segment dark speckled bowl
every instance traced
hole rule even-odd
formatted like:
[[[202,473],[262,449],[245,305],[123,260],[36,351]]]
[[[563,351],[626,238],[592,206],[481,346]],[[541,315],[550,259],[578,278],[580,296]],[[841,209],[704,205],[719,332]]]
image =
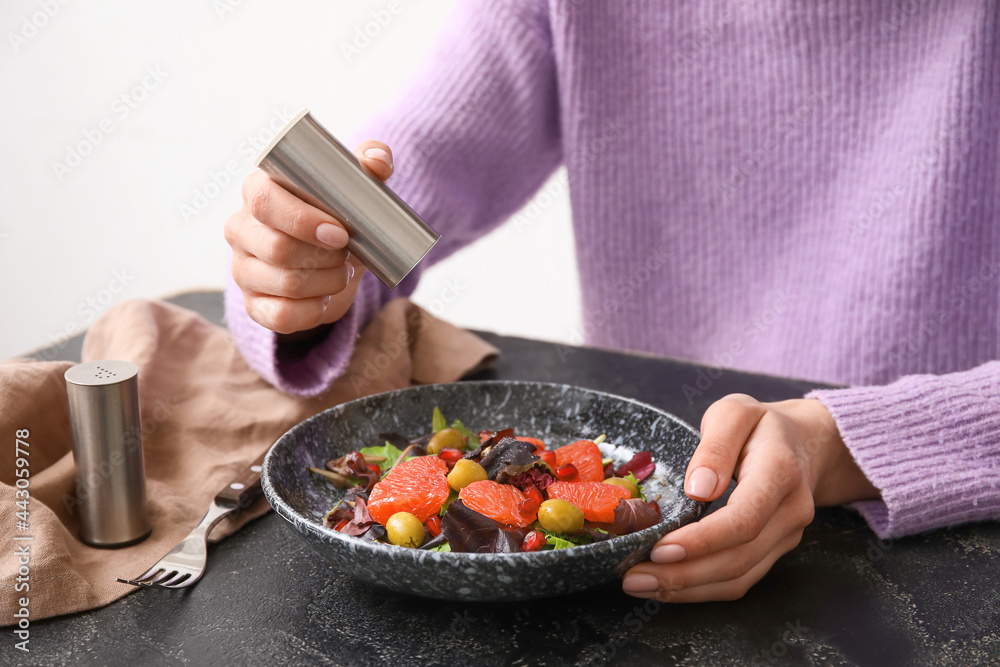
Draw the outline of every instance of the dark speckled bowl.
[[[551,597],[584,590],[620,577],[633,565],[647,559],[653,544],[664,534],[699,518],[706,505],[690,499],[682,493],[683,474],[700,437],[694,429],[674,416],[646,404],[613,395],[565,385],[522,382],[463,382],[412,388],[370,396],[329,409],[293,427],[276,442],[265,459],[262,474],[263,490],[271,505],[317,553],[348,574],[394,591],[450,600],[513,600]],[[402,548],[345,536],[323,526],[323,517],[344,493],[306,467],[322,467],[327,460],[371,444],[379,433],[393,431],[412,438],[428,432],[433,408],[439,406],[448,420],[461,419],[472,431],[512,427],[517,434],[539,437],[551,447],[607,433],[607,441],[600,446],[603,454],[623,463],[636,451],[649,448],[657,465],[654,474],[642,483],[649,497],[659,497],[663,520],[656,526],[612,540],[560,550],[511,554],[445,553]]]

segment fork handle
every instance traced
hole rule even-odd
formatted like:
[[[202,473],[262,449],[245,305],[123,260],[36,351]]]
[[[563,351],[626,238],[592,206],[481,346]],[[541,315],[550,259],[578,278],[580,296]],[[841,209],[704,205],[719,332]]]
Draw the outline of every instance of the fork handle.
[[[238,476],[216,495],[215,502],[230,506],[234,505],[241,510],[248,507],[263,495],[261,484],[261,468],[267,452],[265,451]]]

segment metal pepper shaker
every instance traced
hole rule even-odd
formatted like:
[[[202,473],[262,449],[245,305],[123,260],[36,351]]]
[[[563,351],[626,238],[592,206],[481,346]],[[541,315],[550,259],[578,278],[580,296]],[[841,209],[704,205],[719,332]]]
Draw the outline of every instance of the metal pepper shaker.
[[[138,394],[138,367],[131,362],[119,360],[103,360],[77,364],[65,372],[74,445],[73,449],[76,469],[75,501],[81,519],[80,539],[89,545],[100,547],[123,547],[141,541],[150,534],[152,528],[147,516],[140,413]]]
[[[349,234],[348,250],[359,258],[388,288],[393,289],[415,266],[441,237],[386,185],[368,174],[356,156],[312,117],[308,109],[304,109],[291,119],[262,152],[256,164],[287,191],[342,221]]]

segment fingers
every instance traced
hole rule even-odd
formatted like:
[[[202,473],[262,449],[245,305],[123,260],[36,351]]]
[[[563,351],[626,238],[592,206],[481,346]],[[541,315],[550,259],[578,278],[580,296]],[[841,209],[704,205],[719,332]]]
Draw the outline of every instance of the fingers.
[[[314,328],[322,323],[326,307],[325,298],[294,299],[244,292],[245,309],[251,318],[266,328],[281,334],[289,334]]]
[[[274,266],[252,255],[234,251],[231,269],[234,280],[242,290],[264,295],[298,299],[327,296],[341,292],[346,286],[354,272],[354,267],[349,263],[342,263],[338,266],[327,269],[291,269]]]
[[[330,269],[342,266],[350,254],[346,249],[336,250],[321,247],[303,242],[246,216],[247,220],[240,233],[239,248],[234,247],[234,252],[244,252],[272,265],[288,269]]]
[[[811,500],[806,493],[791,496],[774,512],[761,531],[751,540],[699,556],[692,555],[682,561],[665,564],[655,562],[636,565],[628,574],[645,573],[657,575],[662,590],[677,590],[740,578],[751,570],[778,544],[782,543],[789,534],[800,536],[808,521],[803,521],[804,515],[801,504],[811,508]]]
[[[630,595],[640,598],[655,599],[661,602],[680,603],[735,600],[743,597],[752,586],[762,579],[780,557],[795,547],[801,539],[801,530],[787,535],[774,544],[772,548],[756,559],[753,565],[744,573],[734,578],[721,580],[711,580],[707,583],[676,587],[676,579],[671,575],[654,574],[646,570],[638,571],[641,566],[635,566],[636,574],[646,575],[640,581],[656,582],[657,588],[640,591],[624,591]],[[684,581],[682,576],[679,581]]]
[[[381,141],[368,140],[360,143],[355,149],[355,154],[370,173],[381,181],[385,181],[393,174],[393,161],[391,149]]]
[[[702,439],[688,465],[685,482],[685,493],[692,498],[706,501],[716,499],[725,491],[736,467],[740,453],[766,411],[763,405],[751,397],[740,394],[734,394],[721,399],[710,406],[702,420]]]
[[[266,225],[306,243],[337,249],[345,248],[349,239],[348,233],[341,223],[331,216],[293,195],[272,180],[262,170],[257,170],[244,180],[243,191],[244,204],[254,219]]]
[[[779,506],[787,504],[793,507],[795,523],[805,526],[812,520],[814,509],[811,494],[796,460],[785,446],[763,446],[747,456],[742,466],[739,480],[725,507],[695,522],[669,533],[660,540],[651,553],[651,560],[663,563],[695,559],[755,540],[775,518]]]

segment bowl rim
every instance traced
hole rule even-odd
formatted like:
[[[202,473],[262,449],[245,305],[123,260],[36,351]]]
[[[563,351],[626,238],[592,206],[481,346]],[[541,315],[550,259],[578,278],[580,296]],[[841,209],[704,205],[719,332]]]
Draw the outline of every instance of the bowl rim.
[[[708,503],[696,501],[683,494],[681,509],[678,516],[658,523],[645,529],[610,539],[565,549],[510,553],[450,552],[400,548],[387,552],[387,545],[344,535],[315,521],[292,508],[277,492],[271,482],[270,473],[275,451],[297,431],[325,418],[326,414],[372,398],[424,391],[434,388],[456,386],[507,386],[518,385],[580,391],[607,397],[648,409],[667,417],[699,439],[701,434],[686,421],[667,411],[642,401],[590,388],[567,384],[518,380],[470,380],[413,386],[368,395],[330,407],[292,426],[273,443],[265,456],[261,471],[261,482],[264,495],[272,508],[300,533],[299,525],[331,545],[338,542],[360,555],[371,553],[381,556],[391,552],[392,557],[407,558],[417,562],[430,558],[446,557],[458,564],[464,561],[473,563],[509,562],[510,558],[533,559],[538,562],[615,552],[624,548],[637,546],[658,532],[657,538],[679,527],[688,513],[693,513],[692,522],[701,518]]]

